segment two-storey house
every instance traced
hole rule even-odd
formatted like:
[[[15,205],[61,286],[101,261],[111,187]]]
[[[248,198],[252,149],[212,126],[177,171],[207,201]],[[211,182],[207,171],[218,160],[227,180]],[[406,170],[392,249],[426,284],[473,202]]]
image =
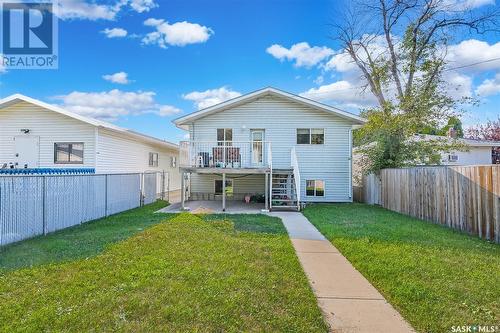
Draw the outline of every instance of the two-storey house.
[[[221,200],[224,211],[227,200],[259,200],[265,203],[265,209],[288,207],[300,209],[301,203],[314,202],[352,202],[352,129],[366,122],[361,117],[324,104],[273,88],[265,88],[198,111],[174,120],[176,126],[189,132],[189,140],[180,143],[179,165],[182,176],[182,206],[186,200]]]

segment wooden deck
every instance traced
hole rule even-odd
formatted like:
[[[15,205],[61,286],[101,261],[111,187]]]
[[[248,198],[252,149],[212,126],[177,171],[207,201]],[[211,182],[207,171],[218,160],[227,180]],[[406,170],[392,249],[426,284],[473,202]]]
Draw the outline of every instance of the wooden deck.
[[[204,174],[263,174],[270,173],[271,169],[267,167],[259,168],[231,168],[209,167],[180,167],[181,172],[193,173]]]

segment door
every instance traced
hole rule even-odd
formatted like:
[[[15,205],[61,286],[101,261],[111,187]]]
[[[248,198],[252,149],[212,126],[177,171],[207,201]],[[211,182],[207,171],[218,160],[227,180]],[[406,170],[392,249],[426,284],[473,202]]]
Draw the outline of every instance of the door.
[[[25,136],[18,136],[14,137],[15,143],[15,160],[18,168],[37,168],[39,165],[39,136],[23,135]]]
[[[251,152],[252,160],[252,166],[256,166],[259,167],[263,165],[264,151],[264,130],[251,130],[251,138],[252,144],[251,142],[252,154]]]

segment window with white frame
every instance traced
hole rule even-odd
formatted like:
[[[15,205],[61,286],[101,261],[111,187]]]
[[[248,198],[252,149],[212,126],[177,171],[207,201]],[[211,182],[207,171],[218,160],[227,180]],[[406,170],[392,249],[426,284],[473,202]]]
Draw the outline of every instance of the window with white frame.
[[[158,157],[158,153],[152,152],[150,152],[149,155],[149,166],[152,167],[158,167],[158,163],[159,159]]]
[[[174,168],[175,168],[177,164],[177,160],[176,156],[171,156],[171,167]]]
[[[58,143],[54,143],[54,164],[83,164],[84,142],[60,142]]]
[[[324,144],[324,129],[320,128],[301,128],[297,129],[297,144]]]
[[[306,196],[324,197],[325,193],[325,184],[323,180],[306,180]]]

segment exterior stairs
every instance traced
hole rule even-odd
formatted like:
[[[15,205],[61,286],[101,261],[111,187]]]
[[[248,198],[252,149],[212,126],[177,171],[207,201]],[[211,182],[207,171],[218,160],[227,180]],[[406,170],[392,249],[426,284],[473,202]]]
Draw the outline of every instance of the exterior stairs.
[[[298,210],[298,204],[294,176],[292,169],[273,169],[272,173],[271,182],[271,209],[276,210],[281,209],[294,210]]]

